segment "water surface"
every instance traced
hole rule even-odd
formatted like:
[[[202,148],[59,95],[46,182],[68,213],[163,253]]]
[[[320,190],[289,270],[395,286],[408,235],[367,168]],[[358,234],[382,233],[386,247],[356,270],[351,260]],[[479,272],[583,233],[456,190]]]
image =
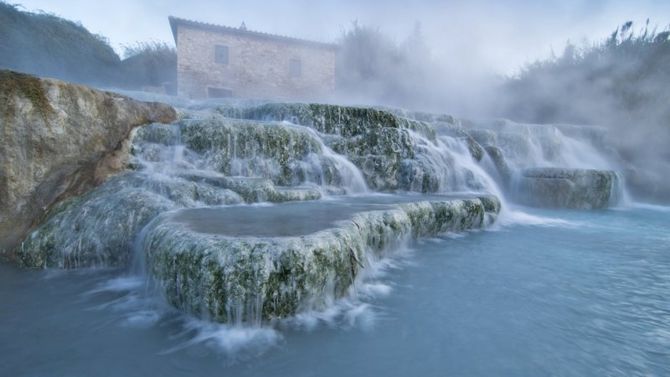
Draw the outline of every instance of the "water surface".
[[[338,303],[328,312],[307,314],[272,328],[250,329],[208,324],[172,312],[144,290],[142,280],[111,269],[79,272],[23,271],[0,265],[0,374],[10,376],[191,376],[195,375],[276,376],[670,376],[670,210],[653,208],[586,212],[532,210],[531,214],[517,217],[524,222],[495,229],[422,241],[380,264],[356,296]]]
[[[366,211],[387,210],[396,207],[398,203],[411,202],[422,200],[445,200],[461,198],[471,198],[475,196],[469,194],[457,195],[416,195],[374,194],[368,195],[337,197],[332,197],[327,200],[292,202],[276,205],[266,204],[194,208],[175,211],[171,216],[171,220],[180,224],[184,224],[194,231],[204,233],[247,237],[280,237],[305,235],[333,227],[340,221],[350,219],[357,213]]]

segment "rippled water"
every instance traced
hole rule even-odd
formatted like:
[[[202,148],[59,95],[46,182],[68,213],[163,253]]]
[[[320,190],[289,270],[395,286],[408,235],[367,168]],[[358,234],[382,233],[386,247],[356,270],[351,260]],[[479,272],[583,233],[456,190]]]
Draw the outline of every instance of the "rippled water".
[[[144,290],[142,281],[121,271],[23,271],[0,265],[0,376],[182,376],[205,375],[264,376],[545,376],[670,376],[670,210],[662,207],[639,207],[634,209],[593,212],[549,211],[513,212],[497,229],[422,241],[378,264],[376,271],[368,271],[369,279],[358,287],[358,295],[335,304],[329,312],[305,314],[270,328],[233,328],[196,321],[173,312]]]

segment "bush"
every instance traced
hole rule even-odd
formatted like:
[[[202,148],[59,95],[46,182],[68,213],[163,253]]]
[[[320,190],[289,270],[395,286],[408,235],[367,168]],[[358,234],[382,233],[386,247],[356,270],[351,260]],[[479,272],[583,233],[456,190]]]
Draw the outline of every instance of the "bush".
[[[159,86],[169,82],[176,82],[176,54],[173,48],[163,44],[139,44],[126,50],[127,59],[122,61],[104,37],[91,33],[80,24],[46,13],[32,13],[19,10],[17,6],[0,1],[0,67],[70,81],[100,86],[109,86],[133,89],[149,86]]]
[[[638,33],[632,32],[632,22],[628,22],[615,30],[604,42],[589,46],[577,47],[569,43],[561,56],[529,65],[516,77],[509,79],[505,86],[509,101],[504,109],[509,115],[529,121],[544,122],[565,121],[609,124],[624,119],[628,121],[643,118],[653,122],[668,119],[668,107],[662,102],[670,96],[670,48],[669,31],[657,32],[649,29],[648,25]]]
[[[116,80],[120,77],[117,69],[120,59],[106,41],[102,37],[92,34],[79,24],[45,13],[29,13],[18,10],[16,6],[0,2],[0,66],[6,68],[75,81],[100,84]]]
[[[336,77],[338,90],[344,98],[371,103],[409,107],[421,106],[425,107],[427,98],[431,97],[431,92],[437,89],[432,73],[437,70],[422,36],[420,25],[416,25],[413,33],[402,44],[397,44],[377,29],[363,26],[354,22],[351,29],[345,32],[341,38],[338,56]],[[432,76],[433,81],[428,80]]]
[[[639,183],[641,192],[654,185],[654,192],[665,192],[664,200],[670,200],[670,182],[667,178],[670,171],[670,107],[667,102],[670,97],[670,29],[659,31],[649,28],[649,22],[638,32],[633,31],[633,22],[626,22],[600,43],[578,47],[569,43],[561,55],[548,60],[534,63],[526,67],[518,76],[511,78],[504,84],[502,97],[506,99],[500,111],[510,118],[533,122],[563,122],[597,124],[612,128],[611,136],[621,155],[630,164],[629,169],[657,178]]]
[[[146,86],[167,86],[171,93],[177,80],[177,57],[175,48],[163,43],[153,42],[155,43],[138,43],[132,46],[126,46],[124,54],[125,58],[121,63],[122,69],[128,84],[137,83],[141,83]]]

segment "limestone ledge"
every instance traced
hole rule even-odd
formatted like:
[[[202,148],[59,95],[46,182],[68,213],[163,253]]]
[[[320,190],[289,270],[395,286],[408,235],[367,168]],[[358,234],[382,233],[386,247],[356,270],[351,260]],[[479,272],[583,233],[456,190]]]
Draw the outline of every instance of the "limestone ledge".
[[[589,209],[598,209],[605,208],[617,202],[622,190],[620,179],[616,172],[608,170],[552,168],[530,168],[522,171],[521,176],[517,184],[518,188],[517,200],[525,204],[540,207]]]
[[[172,107],[157,103],[144,103],[116,94],[93,89],[52,79],[40,78],[16,72],[0,70],[0,164],[0,257],[15,258],[15,250],[29,230],[40,224],[51,208],[67,199],[84,194],[125,168],[128,157],[129,140],[132,130],[139,126],[155,122],[170,122],[176,119],[176,112]]]
[[[112,178],[100,187],[89,193],[62,203],[51,211],[50,216],[27,236],[16,252],[16,259],[23,267],[42,268],[67,268],[129,266],[133,253],[133,242],[139,232],[157,215],[168,210],[206,206],[218,206],[244,203],[300,201],[321,199],[321,192],[311,187],[276,187],[271,181],[259,178],[200,176],[193,174],[176,177],[159,178],[139,172],[129,172]]]
[[[380,258],[409,239],[481,228],[493,222],[500,210],[500,201],[494,196],[482,196],[477,198],[422,201],[396,205],[387,210],[359,212],[350,219],[339,222],[338,226],[302,236],[261,238],[255,237],[235,237],[198,233],[172,221],[168,212],[149,225],[143,242],[148,272],[169,303],[180,309],[202,318],[228,323],[257,322],[290,316],[305,310],[322,309],[330,302],[347,294],[362,270],[369,267],[371,262]]]

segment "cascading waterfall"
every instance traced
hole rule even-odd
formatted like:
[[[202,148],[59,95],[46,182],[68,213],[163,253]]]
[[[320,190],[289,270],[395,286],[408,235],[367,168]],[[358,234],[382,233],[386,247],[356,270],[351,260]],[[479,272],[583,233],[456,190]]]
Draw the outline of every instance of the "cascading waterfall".
[[[604,190],[603,199],[597,202],[603,206],[624,205],[628,202],[623,176],[616,172],[622,169],[615,154],[604,146],[604,130],[596,127],[581,126],[521,124],[508,121],[497,121],[491,123],[477,124],[468,132],[487,150],[488,158],[484,165],[488,173],[497,178],[501,185],[514,201],[526,202],[531,193],[526,189],[529,183],[528,170],[532,170],[535,179],[548,179],[552,177],[563,180],[562,192],[569,186],[578,186],[590,181],[585,178],[574,178],[588,174],[605,174],[606,188],[595,187],[596,190]],[[599,195],[590,187],[583,187],[581,193],[574,194],[591,198]],[[541,191],[543,195],[551,195],[551,188],[545,185]],[[560,179],[555,173],[559,169],[563,170]],[[545,170],[546,174],[541,174],[539,169]],[[569,175],[568,170],[575,173]],[[579,202],[573,205],[580,206]]]
[[[205,114],[199,114],[174,125],[154,125],[140,130],[133,145],[133,165],[136,169],[112,180],[90,196],[76,200],[53,215],[50,221],[31,235],[22,246],[26,264],[72,266],[86,265],[81,256],[96,255],[89,264],[125,264],[129,256],[114,256],[113,246],[120,248],[157,213],[170,209],[264,201],[279,202],[300,199],[316,199],[324,195],[367,192],[370,182],[380,190],[386,186],[408,191],[451,193],[458,192],[489,192],[503,200],[519,191],[525,169],[543,167],[612,169],[616,167],[590,140],[566,135],[558,127],[517,124],[510,122],[464,128],[459,132],[473,137],[487,152],[477,161],[473,156],[467,138],[440,134],[431,136],[428,125],[408,123],[407,127],[381,129],[375,132],[388,136],[374,144],[358,135],[348,139],[343,138],[349,131],[339,122],[336,127],[298,125],[286,122],[265,122],[238,120]],[[620,187],[612,191],[622,194],[608,197],[608,203],[625,198],[625,190]],[[130,235],[120,236],[106,230],[114,226],[125,229]],[[387,157],[373,155],[388,149],[397,152]],[[58,227],[67,229],[72,225],[81,230],[57,232]],[[101,216],[95,222],[86,217],[88,212]],[[622,179],[611,179],[607,184],[621,186]],[[354,121],[348,118],[358,132],[366,131]],[[338,111],[336,120],[342,121],[344,111]],[[324,134],[316,128],[324,131],[335,130],[336,134]],[[129,205],[134,201],[142,204]]]
[[[321,163],[320,158],[331,161],[332,165],[338,173],[340,185],[345,188],[347,193],[356,194],[365,193],[369,191],[364,177],[359,169],[349,160],[346,157],[335,152],[328,146],[324,142],[321,136],[318,132],[308,127],[298,125],[282,120],[281,124],[288,127],[294,127],[302,131],[310,134],[319,145],[320,155],[312,152],[307,157],[311,164],[315,169],[320,170],[319,179],[317,183],[322,186],[327,185],[324,175],[323,168],[324,164]]]
[[[133,272],[148,271],[170,303],[184,310],[221,321],[258,324],[274,315],[285,316],[326,306],[349,290],[362,269],[370,268],[368,261],[383,258],[384,252],[412,237],[483,227],[508,213],[505,197],[516,199],[514,193],[536,174],[550,174],[558,180],[592,181],[600,185],[617,185],[621,182],[606,174],[592,178],[589,172],[538,169],[615,169],[598,145],[577,134],[564,135],[560,127],[504,123],[464,126],[456,121],[447,124],[413,120],[370,109],[295,106],[253,108],[248,119],[228,118],[214,112],[189,113],[175,125],[157,124],[138,130],[132,146],[132,170],[115,177],[90,194],[66,203],[25,240],[20,255],[24,264],[38,267],[123,266],[133,263]],[[206,216],[203,208],[230,214],[242,204],[315,200],[326,196],[348,199],[322,216],[331,220],[304,232],[258,236],[224,233],[211,236],[191,222],[175,223],[175,215]],[[423,196],[391,196],[388,203],[354,204],[353,199],[374,191],[421,192]],[[349,226],[332,224],[341,208],[356,209],[337,221],[354,221]],[[324,204],[308,207],[284,207],[314,215]],[[281,222],[270,226],[280,229],[291,229],[292,217],[281,217]],[[440,194],[459,194],[464,199],[446,199]],[[262,214],[245,223],[262,222]],[[304,224],[319,223],[319,219],[306,219]],[[280,116],[262,112],[280,110]],[[208,292],[215,285],[218,293]]]
[[[345,193],[366,193],[368,189],[360,170],[345,157],[336,153],[326,145],[315,130],[286,122],[278,124],[268,124],[260,128],[277,127],[306,139],[307,146],[302,155],[293,156],[286,166],[281,166],[277,161],[279,149],[287,150],[303,148],[295,144],[299,142],[290,137],[288,145],[276,146],[278,150],[266,150],[263,141],[254,140],[251,146],[243,139],[246,135],[240,135],[233,130],[226,134],[226,148],[207,148],[201,153],[195,152],[182,142],[182,129],[176,126],[155,125],[145,131],[143,137],[147,140],[136,145],[135,163],[141,167],[140,171],[176,178],[195,173],[206,176],[222,176],[248,178],[261,178],[273,180],[275,184],[288,182],[292,186],[315,186],[324,194],[330,193],[327,187],[339,188]],[[221,127],[226,126],[226,121],[221,119]],[[202,120],[193,120],[196,124]],[[228,158],[226,163],[221,161]]]
[[[130,259],[130,246],[134,237],[158,213],[172,209],[204,206],[238,204],[243,202],[317,199],[325,194],[362,193],[368,189],[360,172],[350,161],[328,148],[314,131],[304,127],[286,124],[246,124],[254,132],[238,135],[233,127],[227,127],[232,132],[224,135],[230,147],[214,145],[202,146],[190,126],[201,128],[205,133],[229,125],[225,119],[209,120],[195,119],[180,125],[153,125],[138,131],[133,144],[133,156],[131,164],[136,169],[112,179],[93,193],[77,199],[53,213],[49,221],[32,233],[23,245],[21,254],[26,265],[72,267],[116,265],[125,265]],[[292,141],[286,145],[269,145],[264,143],[276,136],[277,131]],[[249,136],[261,135],[259,140],[243,139]],[[282,159],[281,164],[266,163]],[[291,186],[284,188],[278,184],[287,184]],[[191,134],[184,135],[184,128]],[[193,146],[201,148],[197,153]]]
[[[80,374],[85,370],[117,370],[119,356],[132,355],[131,363],[164,375],[185,373],[212,374],[225,369],[233,374],[267,375],[269,371],[310,372],[332,358],[333,350],[341,357],[322,368],[326,374],[403,374],[416,368],[411,362],[454,340],[465,347],[450,347],[451,355],[430,358],[419,374],[440,374],[455,359],[454,375],[481,359],[494,361],[465,370],[478,374],[537,370],[539,357],[548,373],[567,363],[571,374],[664,374],[669,320],[661,310],[667,281],[668,208],[651,206],[612,211],[536,210],[529,207],[604,209],[627,203],[620,166],[599,129],[587,127],[521,124],[505,121],[475,123],[450,117],[364,108],[297,104],[255,105],[230,114],[210,108],[182,109],[178,122],[138,128],[132,138],[129,167],[86,194],[62,201],[24,241],[16,257],[26,266],[50,269],[30,272],[1,265],[3,318],[7,374]],[[469,336],[483,325],[498,337],[492,346],[489,338]],[[62,272],[52,268],[73,268],[104,267],[90,271]],[[501,349],[521,361],[511,368]],[[51,363],[25,363],[28,354]],[[544,363],[547,348],[561,350]],[[406,333],[422,334],[408,343]],[[343,372],[343,359],[355,365]],[[603,328],[618,338],[603,337]],[[321,348],[324,335],[333,341]],[[469,350],[484,350],[485,359]]]
[[[447,136],[438,136],[433,142],[418,133],[410,130],[408,131],[416,146],[420,160],[434,170],[434,175],[438,177],[439,186],[437,191],[441,193],[476,192],[485,192],[495,195],[502,200],[503,196],[496,182],[473,158],[468,150],[467,142],[459,138]]]

